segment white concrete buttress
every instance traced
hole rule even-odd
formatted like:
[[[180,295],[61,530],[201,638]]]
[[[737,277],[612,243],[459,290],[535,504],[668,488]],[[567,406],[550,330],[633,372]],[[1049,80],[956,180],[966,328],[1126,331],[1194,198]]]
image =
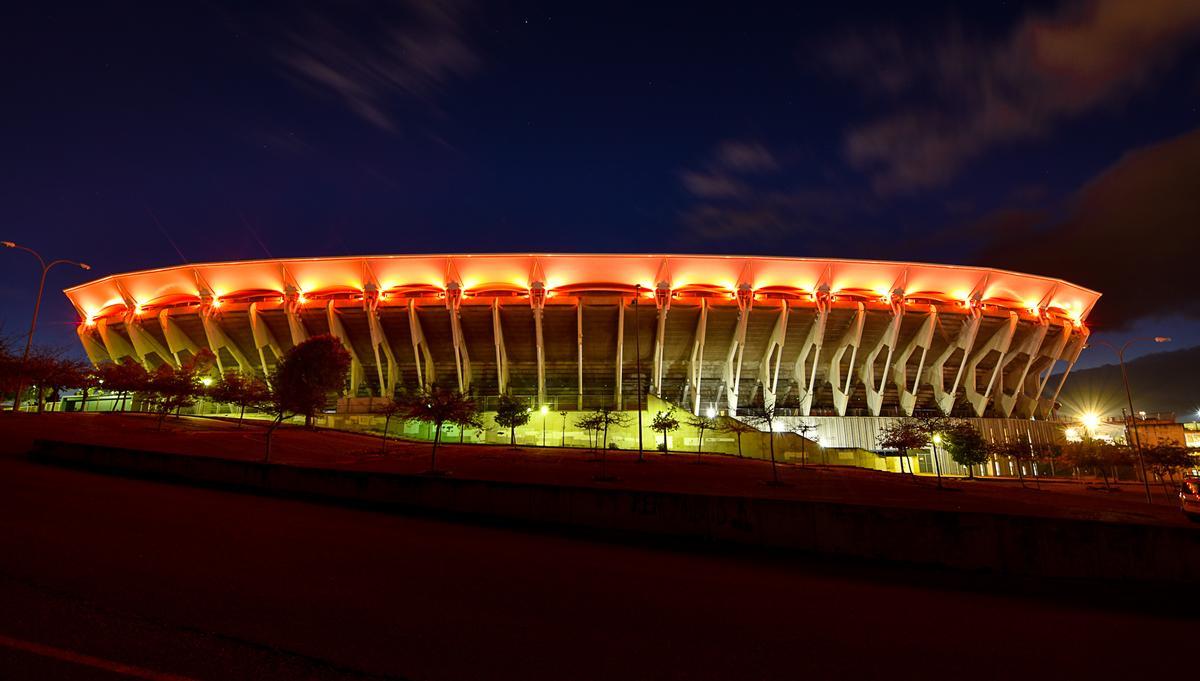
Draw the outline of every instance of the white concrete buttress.
[[[340,341],[351,357],[350,384],[351,395],[355,394],[362,383],[364,370],[361,362],[336,311],[334,300],[328,300],[326,308],[328,325],[332,335]]]
[[[493,298],[491,308],[492,314],[494,341],[496,356],[498,387],[499,394],[503,395],[507,394],[508,376],[508,363],[500,317],[498,298]]]
[[[693,342],[693,346],[689,364],[689,388],[693,414],[698,416],[701,412],[701,384],[703,369],[703,360],[706,336],[708,311],[707,298],[701,298],[700,311]]]
[[[735,293],[739,310],[737,324],[727,353],[722,374],[728,415],[733,417],[737,414],[742,363],[748,319],[753,303],[753,292],[748,284],[741,284]]]
[[[986,409],[997,378],[1003,367],[1018,325],[1018,315],[1011,311],[1005,323],[1001,324],[985,344],[974,351],[965,369],[967,379],[964,386],[966,398],[972,406],[977,417],[982,417]],[[994,351],[999,355],[983,392],[978,392],[977,367],[987,355]]]
[[[782,300],[779,313],[760,362],[758,379],[763,391],[764,408],[769,411],[774,409],[777,397],[777,390],[780,366],[788,322],[789,310],[788,300]]]
[[[904,415],[912,416],[914,411],[924,372],[924,367],[928,351],[931,345],[937,320],[936,306],[930,305],[928,314],[923,322],[896,358],[892,371],[893,381],[897,388],[901,410]],[[911,386],[908,385],[908,363],[918,347],[921,351]]]
[[[832,387],[834,408],[839,416],[845,416],[848,406],[849,399],[854,387],[854,368],[865,322],[865,306],[861,302],[856,304],[857,308],[853,319],[835,348],[831,359],[828,378]],[[851,351],[849,363],[844,378],[841,372],[841,360],[847,350]]]

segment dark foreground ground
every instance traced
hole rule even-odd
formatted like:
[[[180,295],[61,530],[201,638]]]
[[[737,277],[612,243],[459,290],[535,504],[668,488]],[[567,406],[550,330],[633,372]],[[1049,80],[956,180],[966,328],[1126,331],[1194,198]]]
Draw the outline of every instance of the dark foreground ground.
[[[772,476],[769,462],[714,455],[698,457],[694,453],[646,454],[647,463],[637,463],[637,452],[609,452],[604,465],[617,482],[596,483],[593,478],[602,470],[596,454],[586,450],[530,447],[516,450],[505,447],[448,443],[439,448],[439,467],[463,478],[565,485],[599,486],[671,492],[833,501],[879,505],[1191,526],[1178,509],[1178,501],[1154,485],[1154,504],[1147,504],[1140,483],[1125,483],[1112,492],[1096,491],[1099,483],[1071,480],[1028,482],[1025,489],[1014,479],[946,480],[950,491],[937,491],[933,476],[909,476],[841,466],[779,466],[783,487],[764,485]],[[0,453],[25,454],[35,437],[93,443],[172,453],[259,461],[264,456],[264,434],[262,423],[248,422],[242,429],[232,422],[203,418],[167,418],[160,432],[155,418],[146,415],[50,414],[0,414]],[[338,431],[315,431],[286,426],[277,432],[273,459],[276,463],[417,474],[430,468],[430,444],[392,440],[383,455],[380,438]]]
[[[598,542],[559,535],[459,524],[42,467],[12,455],[0,456],[0,679],[357,678],[379,676],[418,679],[662,679],[883,677],[994,678],[1169,678],[1191,668],[1184,657],[1198,634],[1191,594],[1161,594],[1156,602],[1140,601],[1117,589],[1077,589],[1073,598],[1027,595],[1039,585],[1001,589],[980,577],[752,554],[725,555]]]

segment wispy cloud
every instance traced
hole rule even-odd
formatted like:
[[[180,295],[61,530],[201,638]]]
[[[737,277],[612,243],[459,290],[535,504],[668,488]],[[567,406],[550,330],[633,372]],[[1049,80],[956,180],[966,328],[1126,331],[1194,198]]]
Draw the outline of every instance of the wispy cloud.
[[[867,96],[893,104],[893,112],[850,130],[844,144],[849,164],[868,174],[876,191],[885,195],[911,192],[944,184],[957,175],[965,164],[995,145],[1037,136],[1063,120],[1118,101],[1136,91],[1200,33],[1200,4],[1191,0],[1086,0],[1069,3],[1053,14],[1032,13],[1019,22],[1005,40],[981,41],[955,26],[936,40],[919,42],[888,30],[853,34],[832,45],[823,56],[833,72],[858,84]]]
[[[681,216],[681,221],[694,237],[710,241],[774,241],[803,233],[821,232],[823,241],[830,243],[836,240],[828,228],[870,210],[871,200],[864,201],[858,193],[824,188],[797,187],[785,184],[789,169],[783,159],[760,142],[744,140],[728,140],[717,145],[697,168],[680,172],[680,183],[696,200]]]
[[[337,6],[336,12],[306,14],[298,24],[286,31],[286,43],[277,51],[277,58],[292,78],[317,93],[337,97],[357,115],[381,129],[392,131],[399,127],[395,110],[398,99],[405,98],[433,105],[440,91],[451,81],[471,75],[480,65],[480,57],[468,41],[463,19],[465,8],[460,1],[424,2],[416,0],[384,6],[363,7],[353,3]]]

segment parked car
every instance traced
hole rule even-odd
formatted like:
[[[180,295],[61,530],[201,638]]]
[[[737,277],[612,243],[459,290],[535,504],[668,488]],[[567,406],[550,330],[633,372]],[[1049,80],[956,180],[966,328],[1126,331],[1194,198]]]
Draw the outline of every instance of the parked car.
[[[1181,509],[1190,519],[1196,522],[1200,522],[1200,476],[1185,476],[1179,493]]]

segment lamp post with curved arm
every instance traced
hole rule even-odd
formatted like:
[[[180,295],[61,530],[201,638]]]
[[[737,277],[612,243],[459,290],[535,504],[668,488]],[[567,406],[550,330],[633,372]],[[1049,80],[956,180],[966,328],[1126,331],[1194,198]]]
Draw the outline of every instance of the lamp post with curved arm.
[[[21,361],[18,367],[13,407],[14,412],[19,411],[23,386],[24,373],[36,326],[47,275],[50,269],[59,264],[68,264],[77,266],[84,270],[91,270],[90,266],[85,263],[64,259],[54,260],[48,263],[37,251],[10,241],[0,241],[0,246],[7,248],[26,251],[36,257],[42,269],[33,315]]]
[[[1127,370],[1124,359],[1125,352],[1132,345],[1140,341],[1152,341],[1156,343],[1163,343],[1170,342],[1172,338],[1158,336],[1156,337],[1143,337],[1131,339],[1119,348],[1104,340],[1097,340],[1093,343],[1105,346],[1114,352],[1118,358],[1127,399],[1130,420],[1126,422],[1126,437],[1134,446],[1137,454],[1140,472],[1144,486],[1147,503],[1152,503],[1151,494],[1145,467],[1140,436],[1132,423],[1136,413],[1133,407]]]

